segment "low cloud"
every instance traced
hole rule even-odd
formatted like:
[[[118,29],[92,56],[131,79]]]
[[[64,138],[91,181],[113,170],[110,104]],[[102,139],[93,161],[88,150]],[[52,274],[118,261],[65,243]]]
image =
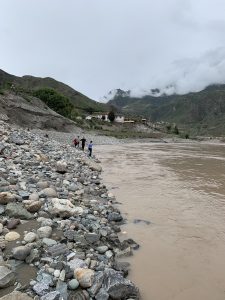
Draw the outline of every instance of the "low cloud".
[[[225,48],[220,48],[207,52],[198,58],[188,59],[183,59],[175,62],[166,70],[151,80],[146,88],[136,89],[131,89],[131,96],[141,97],[142,96],[152,94],[152,89],[157,88],[161,91],[157,95],[165,94],[169,95],[174,94],[185,94],[191,92],[197,92],[202,90],[208,86],[212,84],[221,84],[225,83]]]

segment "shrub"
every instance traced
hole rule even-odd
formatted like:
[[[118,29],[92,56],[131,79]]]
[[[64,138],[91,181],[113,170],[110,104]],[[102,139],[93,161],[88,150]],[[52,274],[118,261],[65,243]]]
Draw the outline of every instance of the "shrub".
[[[174,133],[178,135],[179,135],[179,130],[176,124],[174,128]]]
[[[34,96],[40,99],[44,102],[52,109],[58,113],[68,118],[73,119],[77,116],[77,113],[73,105],[68,98],[54,90],[54,89],[47,88],[43,88],[33,92]]]
[[[169,133],[171,130],[171,125],[167,125],[166,128]]]
[[[108,119],[111,121],[109,122],[113,122],[115,119],[115,113],[112,111],[111,110],[108,114]]]

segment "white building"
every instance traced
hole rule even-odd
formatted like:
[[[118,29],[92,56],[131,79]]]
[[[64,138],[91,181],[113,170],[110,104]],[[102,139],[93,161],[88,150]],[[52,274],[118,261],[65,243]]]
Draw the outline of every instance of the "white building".
[[[86,120],[91,120],[93,118],[99,119],[100,120],[109,122],[108,115],[108,113],[96,113],[91,115],[90,115],[86,117]],[[118,115],[116,116],[114,121],[120,123],[124,123],[125,117],[121,115]]]

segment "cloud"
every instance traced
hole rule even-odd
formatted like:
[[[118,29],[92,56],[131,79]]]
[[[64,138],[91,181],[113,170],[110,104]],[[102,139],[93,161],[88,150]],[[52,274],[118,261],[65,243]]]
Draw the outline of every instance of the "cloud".
[[[141,97],[142,96],[151,94],[151,89],[157,88],[161,90],[158,96],[165,93],[169,95],[174,94],[185,94],[189,92],[197,92],[202,90],[206,87],[212,84],[221,84],[225,83],[225,46],[224,48],[220,48],[210,51],[208,51],[201,56],[197,58],[188,59],[184,59],[176,61],[167,69],[160,73],[157,77],[153,78],[148,87],[140,89],[131,89],[131,96]]]
[[[199,89],[207,83],[220,82],[224,79],[222,58],[225,41],[225,25],[224,21],[225,1],[221,0],[94,0],[18,0],[2,0],[0,6],[0,34],[1,38],[0,57],[1,68],[10,73],[21,76],[27,74],[43,77],[50,76],[69,85],[92,98],[97,100],[111,90],[119,88],[138,93],[157,87],[163,88],[173,83],[177,92],[187,91],[191,89]],[[218,58],[222,65],[216,67],[213,61]],[[212,46],[217,50],[211,52]]]

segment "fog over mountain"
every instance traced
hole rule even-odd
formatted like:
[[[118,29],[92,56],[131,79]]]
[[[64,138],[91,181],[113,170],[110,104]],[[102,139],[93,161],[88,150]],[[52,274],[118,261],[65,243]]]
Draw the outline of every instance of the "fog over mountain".
[[[197,58],[193,59],[184,59],[174,62],[168,69],[152,78],[148,85],[141,87],[130,89],[124,93],[124,96],[130,95],[132,97],[141,97],[147,95],[160,96],[164,94],[168,95],[177,94],[185,94],[191,92],[197,92],[202,90],[206,87],[213,84],[221,84],[225,83],[225,48],[218,48],[218,49],[211,51],[206,52],[205,54]],[[102,101],[107,101],[113,98],[116,95],[117,91],[116,89],[109,92]]]
[[[71,1],[55,0],[40,0],[36,1],[26,0],[2,0],[0,6],[0,33],[1,37],[0,58],[0,68],[12,74],[20,76],[27,74],[42,77],[52,77],[69,85],[90,97],[99,100],[112,89],[132,90],[132,94],[141,95],[147,93],[152,88],[158,88],[164,91],[167,86],[167,93],[185,93],[189,91],[197,91],[212,83],[225,82],[225,69],[224,65],[225,55],[225,20],[224,16],[225,6],[225,0],[107,0],[75,0]]]

